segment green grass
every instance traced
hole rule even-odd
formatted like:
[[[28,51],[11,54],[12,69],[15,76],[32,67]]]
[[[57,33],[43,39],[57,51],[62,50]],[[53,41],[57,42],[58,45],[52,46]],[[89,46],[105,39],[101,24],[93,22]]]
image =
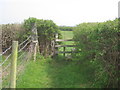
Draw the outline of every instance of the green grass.
[[[73,37],[73,31],[61,31],[61,32],[63,39],[72,39]]]
[[[10,80],[10,66],[6,69],[6,67],[10,64],[12,59],[12,54],[8,59],[2,66],[2,70],[6,70],[5,71],[2,71],[2,76],[3,74],[2,81],[3,79],[2,86],[2,87],[7,88],[8,86],[8,84]],[[20,54],[19,52],[18,57],[22,55],[21,54],[23,53],[23,56],[21,58],[17,59],[17,72],[19,68],[20,71],[22,66],[23,67],[23,66],[26,61],[25,60],[25,56],[28,54],[26,52],[22,52]],[[4,62],[4,60],[9,56],[7,55],[3,55],[2,58],[2,62]],[[21,70],[18,75],[18,72],[17,75],[17,79],[21,73]],[[21,63],[22,61],[22,65]],[[22,68],[22,69],[23,69],[24,68]],[[7,74],[8,74],[8,75],[7,76]]]
[[[32,61],[28,64],[23,74],[19,79],[19,83],[17,83],[17,88],[86,88],[91,87],[92,81],[93,83],[94,73],[94,69],[87,63],[81,64],[75,61],[68,61],[64,58],[60,56],[54,59],[49,58],[45,59],[41,58],[37,59],[37,61],[36,62]]]

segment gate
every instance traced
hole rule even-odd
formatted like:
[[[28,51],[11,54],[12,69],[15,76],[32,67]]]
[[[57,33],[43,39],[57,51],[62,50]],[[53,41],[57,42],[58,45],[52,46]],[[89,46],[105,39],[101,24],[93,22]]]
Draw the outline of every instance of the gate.
[[[66,53],[72,53],[70,54],[74,53],[78,53],[79,52],[75,50],[75,49],[70,51],[66,51],[66,48],[69,47],[78,47],[75,45],[57,45],[57,42],[67,42],[65,41],[69,42],[70,41],[75,41],[73,39],[69,39],[65,40],[61,39],[56,39],[55,42],[55,47],[54,54],[55,56],[59,54],[59,53],[63,53],[63,55],[64,57]],[[63,51],[59,51],[60,46],[61,47],[63,47]]]

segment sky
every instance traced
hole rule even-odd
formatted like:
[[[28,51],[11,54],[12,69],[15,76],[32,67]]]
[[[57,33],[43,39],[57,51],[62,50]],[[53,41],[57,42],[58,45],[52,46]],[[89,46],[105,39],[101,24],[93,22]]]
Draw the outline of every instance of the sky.
[[[61,26],[65,25],[66,26],[74,26],[81,23],[86,22],[102,22],[108,20],[113,20],[118,17],[118,3],[120,0],[0,0],[0,24],[15,23],[21,23],[25,20],[23,19],[27,19],[30,17],[34,17],[40,19],[44,19],[53,20],[57,25]]]

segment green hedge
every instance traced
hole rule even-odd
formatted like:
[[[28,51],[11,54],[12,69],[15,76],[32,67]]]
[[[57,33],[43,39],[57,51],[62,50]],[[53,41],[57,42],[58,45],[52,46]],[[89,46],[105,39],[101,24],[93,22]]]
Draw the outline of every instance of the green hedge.
[[[94,63],[99,68],[96,71],[97,74],[96,77],[97,78],[95,84],[102,85],[104,86],[102,87],[118,87],[118,78],[117,74],[118,70],[118,58],[117,60],[118,54],[118,46],[117,48],[118,42],[118,35],[117,37],[118,29],[118,19],[113,20],[115,21],[109,21],[101,23],[84,23],[77,25],[74,29],[74,38],[76,42],[75,43],[80,47],[77,47],[77,50],[80,50],[81,52],[75,55],[78,56],[80,60],[84,62],[84,61],[88,61]]]
[[[1,38],[2,42],[2,47],[3,51],[10,47],[12,45],[12,41],[15,40],[19,41],[20,44],[22,42],[28,37],[27,32],[24,27],[23,24],[3,24],[2,27],[2,40]]]

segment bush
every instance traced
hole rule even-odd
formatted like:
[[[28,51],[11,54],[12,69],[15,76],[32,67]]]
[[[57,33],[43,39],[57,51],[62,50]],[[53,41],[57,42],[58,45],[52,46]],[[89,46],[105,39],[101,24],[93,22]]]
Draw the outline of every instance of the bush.
[[[78,55],[83,61],[86,60],[87,60],[93,63],[98,62],[100,63],[95,64],[99,67],[98,68],[96,79],[97,77],[99,78],[97,83],[104,86],[105,87],[118,87],[118,78],[117,74],[118,68],[118,62],[117,64],[118,58],[118,46],[117,48],[118,38],[117,34],[118,30],[118,19],[117,19],[113,21],[109,21],[101,23],[85,23],[78,25],[74,28],[74,38],[76,42],[75,42],[79,47],[75,48],[78,50],[82,50],[81,51]],[[100,81],[104,80],[103,81],[103,82]],[[99,76],[100,75],[102,76]],[[100,82],[102,83],[99,83]]]
[[[47,20],[32,18],[33,17],[26,19],[24,22],[24,26],[28,31],[29,32],[30,32],[32,28],[31,25],[32,27],[34,23],[36,23],[38,34],[38,38],[40,50],[40,53],[44,55],[44,56],[48,56],[52,54],[54,49],[53,46],[54,40],[55,42],[55,36],[57,32],[60,38],[61,36],[61,35],[57,25],[51,20]]]
[[[2,46],[3,52],[5,50],[12,45],[12,41],[15,40],[19,41],[19,43],[23,42],[27,37],[26,33],[27,33],[24,27],[23,28],[23,24],[6,24],[2,25],[2,40],[1,38],[2,42]]]

